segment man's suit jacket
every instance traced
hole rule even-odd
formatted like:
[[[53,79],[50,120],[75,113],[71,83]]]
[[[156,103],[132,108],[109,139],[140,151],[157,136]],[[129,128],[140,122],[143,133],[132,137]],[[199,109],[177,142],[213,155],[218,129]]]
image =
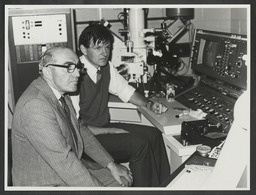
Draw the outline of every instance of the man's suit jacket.
[[[13,120],[12,131],[12,146],[13,166],[12,171],[13,185],[18,186],[103,186],[95,177],[91,175],[88,169],[93,168],[87,163],[83,164],[80,160],[83,152],[86,153],[100,165],[105,168],[113,159],[101,145],[90,131],[86,128],[80,131],[74,108],[69,97],[66,97],[66,101],[69,106],[73,125],[76,131],[78,140],[76,146],[75,144],[69,124],[65,114],[59,102],[49,86],[43,78],[41,77],[32,82],[28,88],[19,99],[16,106]]]

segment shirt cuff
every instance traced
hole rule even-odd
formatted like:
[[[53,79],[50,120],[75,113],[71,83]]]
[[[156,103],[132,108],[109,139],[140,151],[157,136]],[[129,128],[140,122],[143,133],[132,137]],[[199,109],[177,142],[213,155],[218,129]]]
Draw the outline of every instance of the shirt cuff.
[[[131,97],[134,93],[136,89],[129,85],[127,85],[122,91],[122,93],[119,93],[118,97],[124,102],[127,103],[130,99]]]

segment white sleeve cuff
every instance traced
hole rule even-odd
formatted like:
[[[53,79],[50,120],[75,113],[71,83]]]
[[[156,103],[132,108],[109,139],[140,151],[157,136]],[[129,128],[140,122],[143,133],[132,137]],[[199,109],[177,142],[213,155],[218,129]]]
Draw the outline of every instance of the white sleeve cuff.
[[[133,86],[127,85],[122,91],[122,92],[118,94],[118,97],[124,102],[128,102],[135,91],[135,88],[131,87]]]

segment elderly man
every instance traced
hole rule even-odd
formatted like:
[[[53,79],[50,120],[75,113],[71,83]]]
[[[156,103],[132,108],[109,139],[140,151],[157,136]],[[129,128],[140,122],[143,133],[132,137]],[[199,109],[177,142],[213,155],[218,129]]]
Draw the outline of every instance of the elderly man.
[[[80,132],[77,118],[69,96],[67,93],[76,91],[77,87],[78,79],[80,75],[79,69],[81,69],[77,55],[71,49],[64,47],[54,47],[47,50],[44,54],[40,62],[39,67],[41,74],[37,79],[33,81],[17,102],[15,110],[12,128],[12,155],[13,160],[12,177],[14,186],[89,186],[130,186],[132,182],[132,177],[127,168],[121,165],[114,163],[113,159],[87,128],[83,127],[83,131]],[[80,161],[83,151],[97,163],[92,163],[92,161]]]

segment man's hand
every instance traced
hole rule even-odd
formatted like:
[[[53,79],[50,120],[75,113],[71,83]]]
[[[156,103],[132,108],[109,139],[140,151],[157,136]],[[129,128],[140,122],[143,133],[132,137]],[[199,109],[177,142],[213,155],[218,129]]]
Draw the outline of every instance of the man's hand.
[[[161,114],[166,112],[167,111],[167,107],[161,103],[159,102],[154,102],[146,98],[142,95],[139,93],[135,91],[131,97],[130,98],[129,102],[135,105],[140,106],[144,106],[146,107],[153,112],[157,114]]]
[[[157,114],[161,114],[164,113],[168,110],[166,106],[159,102],[155,102],[149,101],[146,103],[146,107],[152,111],[153,112]]]
[[[88,128],[91,130],[94,135],[105,134],[111,134],[126,133],[130,133],[127,131],[122,129],[116,128],[99,127],[96,127],[88,125]]]
[[[133,181],[132,173],[126,167],[122,165],[117,164],[113,162],[110,162],[107,167],[111,172],[112,175],[116,180],[122,187],[130,187],[132,185]]]

